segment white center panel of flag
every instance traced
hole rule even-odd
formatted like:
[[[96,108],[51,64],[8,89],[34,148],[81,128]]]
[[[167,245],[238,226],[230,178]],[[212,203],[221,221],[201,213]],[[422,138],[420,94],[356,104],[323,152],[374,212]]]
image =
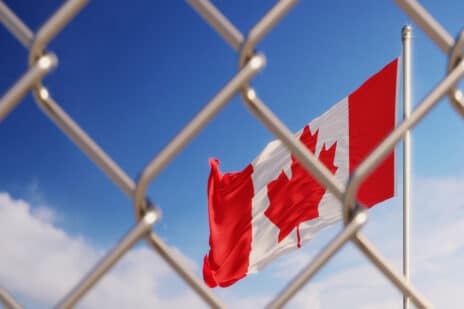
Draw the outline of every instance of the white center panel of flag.
[[[296,228],[280,242],[278,242],[280,230],[264,213],[270,204],[267,187],[270,182],[278,178],[283,171],[290,180],[292,176],[292,161],[290,152],[279,139],[268,144],[259,156],[252,162],[254,171],[252,177],[255,194],[252,200],[252,243],[249,264],[248,273],[254,273],[261,269],[277,256],[281,255],[288,251],[293,250],[298,246],[298,237]],[[313,136],[317,133],[317,140],[315,150],[316,157],[320,154],[324,146],[326,150],[336,143],[336,150],[333,164],[337,167],[335,177],[342,182],[346,183],[349,174],[348,107],[348,98],[344,98],[322,115],[309,123],[310,132]],[[319,217],[304,222],[299,225],[300,235],[302,243],[312,239],[315,233],[324,228],[339,221],[342,216],[342,204],[336,197],[326,192],[318,205]],[[303,129],[296,134],[300,139]]]

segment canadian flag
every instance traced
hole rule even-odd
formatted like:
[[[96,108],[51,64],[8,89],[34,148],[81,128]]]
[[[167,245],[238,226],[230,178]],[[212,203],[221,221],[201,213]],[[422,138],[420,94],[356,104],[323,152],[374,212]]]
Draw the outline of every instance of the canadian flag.
[[[204,259],[203,272],[204,280],[209,287],[217,286],[226,287],[249,274],[260,270],[277,257],[288,251],[299,248],[301,244],[313,238],[317,232],[339,221],[342,217],[342,204],[338,200],[313,178],[280,141],[276,140],[268,144],[255,160],[240,172],[222,174],[219,168],[219,160],[210,159],[211,170],[208,182],[208,205],[210,232],[210,250]],[[299,139],[342,183],[346,183],[350,174],[375,147],[394,129],[397,82],[398,59],[395,59],[380,71],[371,77],[354,92],[336,104],[321,116],[313,120],[297,133]],[[389,198],[394,195],[394,153],[392,152],[361,185],[357,195],[358,200],[365,206],[370,207]]]

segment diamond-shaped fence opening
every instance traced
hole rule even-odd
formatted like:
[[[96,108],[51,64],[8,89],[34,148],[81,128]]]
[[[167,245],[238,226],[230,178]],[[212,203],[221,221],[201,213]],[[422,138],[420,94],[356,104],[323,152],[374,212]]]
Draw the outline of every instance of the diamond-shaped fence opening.
[[[395,270],[359,230],[367,220],[367,212],[354,200],[360,184],[405,135],[413,127],[419,122],[442,97],[448,95],[458,112],[464,115],[464,100],[461,92],[454,87],[464,74],[464,65],[461,52],[464,45],[464,34],[459,35],[456,42],[437,21],[416,1],[397,0],[398,5],[416,22],[449,57],[448,73],[417,107],[357,168],[346,186],[338,181],[322,163],[298,141],[290,131],[257,95],[250,83],[256,73],[264,67],[266,60],[263,54],[255,51],[255,47],[297,2],[293,0],[281,0],[244,36],[209,0],[188,0],[189,4],[210,24],[239,55],[239,70],[230,80],[142,171],[138,180],[131,179],[105,152],[60,106],[53,98],[50,91],[42,85],[42,79],[58,65],[57,56],[46,49],[53,38],[87,5],[87,0],[68,0],[44,24],[35,34],[0,0],[0,20],[5,26],[29,52],[29,69],[5,92],[0,101],[0,121],[1,123],[31,90],[37,103],[49,118],[88,156],[110,177],[116,185],[134,201],[136,224],[81,280],[72,290],[59,301],[56,308],[69,308],[76,304],[108,271],[111,267],[139,241],[144,239],[206,303],[213,307],[225,307],[221,300],[194,274],[152,230],[152,226],[160,220],[159,209],[147,199],[146,192],[149,184],[159,173],[199,132],[211,119],[215,117],[236,93],[241,93],[244,103],[259,121],[287,146],[290,151],[309,172],[344,204],[345,228],[308,264],[267,307],[279,308],[292,298],[299,289],[312,278],[343,245],[350,241],[407,297],[419,308],[433,307],[425,297],[418,292],[404,276]],[[5,290],[0,288],[0,302],[11,308],[21,308]]]

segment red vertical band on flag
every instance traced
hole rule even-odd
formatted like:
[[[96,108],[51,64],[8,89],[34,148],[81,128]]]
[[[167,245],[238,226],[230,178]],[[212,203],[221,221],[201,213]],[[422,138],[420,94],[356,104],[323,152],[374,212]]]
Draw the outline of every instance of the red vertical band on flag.
[[[252,238],[252,199],[254,192],[252,180],[253,166],[249,165],[241,172],[221,174],[219,167],[219,161],[215,159],[210,159],[211,172],[208,181],[208,206],[210,233],[210,252],[204,257],[203,272],[204,280],[208,286],[213,287],[217,286],[226,287],[245,277],[248,269]]]
[[[349,170],[350,174],[395,127],[395,113],[396,91],[398,58],[387,65],[379,72],[366,81],[363,85],[350,95],[348,100],[349,108]],[[394,151],[392,151],[380,165],[363,181],[357,194],[358,200],[364,205],[370,207],[377,203],[387,199],[394,195]]]

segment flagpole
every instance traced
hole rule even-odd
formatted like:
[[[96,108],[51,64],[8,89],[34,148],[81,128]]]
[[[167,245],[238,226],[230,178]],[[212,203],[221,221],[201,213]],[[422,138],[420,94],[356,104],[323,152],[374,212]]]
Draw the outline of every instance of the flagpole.
[[[410,182],[411,148],[410,131],[408,130],[405,134],[403,142],[403,273],[406,279],[410,279],[410,223]],[[411,50],[412,28],[410,25],[405,25],[402,29],[402,40],[403,52],[402,57],[403,87],[403,119],[408,119],[410,116],[411,108],[410,104],[411,94]],[[403,309],[409,309],[409,298],[403,295]]]

